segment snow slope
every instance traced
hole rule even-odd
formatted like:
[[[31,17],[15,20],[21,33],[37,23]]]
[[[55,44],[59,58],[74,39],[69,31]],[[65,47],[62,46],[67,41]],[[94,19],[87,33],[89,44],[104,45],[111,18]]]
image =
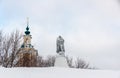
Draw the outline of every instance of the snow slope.
[[[0,68],[0,78],[120,78],[120,71],[103,70],[95,70],[81,69],[65,68],[51,67],[49,68]]]

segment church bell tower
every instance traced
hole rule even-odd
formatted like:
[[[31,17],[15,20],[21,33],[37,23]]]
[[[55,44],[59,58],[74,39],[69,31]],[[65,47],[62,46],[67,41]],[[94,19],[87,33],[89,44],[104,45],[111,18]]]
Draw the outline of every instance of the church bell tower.
[[[32,38],[30,34],[29,27],[29,22],[27,18],[27,25],[26,29],[25,34],[23,37],[24,40],[22,45],[21,48],[33,48],[33,46],[31,44],[31,40]]]
[[[23,35],[23,45],[22,43],[20,50],[19,48],[19,52],[17,56],[18,63],[17,61],[16,67],[36,67],[37,66],[37,62],[35,61],[37,61],[38,51],[35,49],[34,48],[31,43],[31,40],[32,38],[30,34],[29,27],[29,22],[27,18],[27,25],[25,33],[25,35]]]

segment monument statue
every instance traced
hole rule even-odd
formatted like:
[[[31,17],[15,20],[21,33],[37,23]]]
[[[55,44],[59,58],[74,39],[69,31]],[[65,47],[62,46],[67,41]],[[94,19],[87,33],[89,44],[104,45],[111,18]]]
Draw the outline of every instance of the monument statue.
[[[56,52],[60,55],[64,55],[65,50],[64,45],[64,40],[60,35],[57,39],[57,51]]]
[[[64,44],[64,40],[60,35],[57,39],[57,51],[56,51],[58,54],[55,59],[55,61],[54,66],[57,67],[69,67],[67,61],[66,57],[65,56],[65,51]]]

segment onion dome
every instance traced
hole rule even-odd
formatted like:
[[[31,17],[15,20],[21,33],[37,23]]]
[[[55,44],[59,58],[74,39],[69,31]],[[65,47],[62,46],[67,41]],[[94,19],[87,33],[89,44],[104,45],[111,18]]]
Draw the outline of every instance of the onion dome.
[[[28,25],[25,32],[26,35],[29,35],[30,33]]]

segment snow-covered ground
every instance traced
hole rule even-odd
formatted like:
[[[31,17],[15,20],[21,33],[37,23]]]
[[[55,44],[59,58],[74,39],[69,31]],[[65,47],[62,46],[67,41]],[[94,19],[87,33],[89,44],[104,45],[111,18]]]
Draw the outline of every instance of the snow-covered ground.
[[[103,70],[96,70],[80,69],[66,68],[50,67],[48,68],[0,68],[0,78],[120,78],[120,71]]]

